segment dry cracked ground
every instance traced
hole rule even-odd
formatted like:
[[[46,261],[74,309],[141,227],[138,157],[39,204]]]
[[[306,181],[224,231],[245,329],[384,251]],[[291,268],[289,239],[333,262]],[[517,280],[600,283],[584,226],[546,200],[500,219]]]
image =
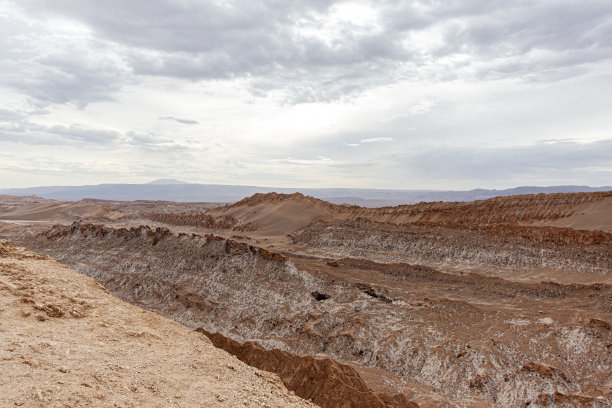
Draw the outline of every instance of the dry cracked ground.
[[[283,402],[260,400],[266,405],[300,403],[289,391],[322,407],[612,407],[612,192],[515,196],[465,203],[431,203],[381,208],[335,205],[302,195],[258,194],[226,207],[203,203],[85,201],[66,203],[36,198],[2,197],[0,236],[41,255],[2,245],[46,265],[27,271],[28,286],[12,280],[24,261],[3,260],[2,315],[11,317],[0,333],[21,343],[3,349],[3,371],[9,374],[1,385],[5,402],[42,405],[46,398],[69,406],[74,389],[110,403],[161,406],[229,406],[245,397],[239,393],[277,391]],[[73,275],[70,289],[62,290],[63,268],[46,255],[91,278],[119,298],[132,304],[99,311],[89,292],[103,290],[85,276]],[[60,372],[76,352],[91,348],[104,354],[73,365],[69,373]],[[47,293],[35,279],[58,280],[55,292]],[[235,367],[220,381],[210,367]],[[51,317],[55,312],[45,296],[56,296],[62,316]],[[123,401],[134,384],[144,399]],[[130,360],[112,371],[111,356]],[[155,364],[147,363],[146,347],[154,347]],[[248,365],[229,363],[227,351]],[[177,382],[188,393],[175,399]],[[245,377],[231,377],[238,368],[246,370]],[[150,324],[146,328],[129,328],[137,323]],[[43,368],[52,373],[46,378],[39,375]],[[104,293],[107,302],[120,302]]]

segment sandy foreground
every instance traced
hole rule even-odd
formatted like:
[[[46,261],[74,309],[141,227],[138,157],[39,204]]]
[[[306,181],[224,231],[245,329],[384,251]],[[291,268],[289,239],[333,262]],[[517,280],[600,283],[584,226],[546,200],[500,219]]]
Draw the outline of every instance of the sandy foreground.
[[[51,258],[38,255],[0,240],[0,407],[94,407],[309,407],[314,405],[295,396],[284,387],[277,376],[248,366],[227,353],[214,347],[204,335],[189,330],[177,323],[119,300],[92,279],[62,265]]]

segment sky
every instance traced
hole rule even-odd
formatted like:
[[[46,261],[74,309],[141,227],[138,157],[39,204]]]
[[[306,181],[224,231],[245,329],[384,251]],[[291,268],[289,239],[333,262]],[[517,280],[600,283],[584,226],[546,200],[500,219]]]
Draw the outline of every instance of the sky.
[[[425,189],[505,188],[528,185],[612,185],[612,2],[608,0],[551,0],[531,1],[463,0],[399,1],[267,0],[263,1],[125,0],[0,0],[0,187],[146,182],[163,177],[198,183],[298,187],[331,187]]]

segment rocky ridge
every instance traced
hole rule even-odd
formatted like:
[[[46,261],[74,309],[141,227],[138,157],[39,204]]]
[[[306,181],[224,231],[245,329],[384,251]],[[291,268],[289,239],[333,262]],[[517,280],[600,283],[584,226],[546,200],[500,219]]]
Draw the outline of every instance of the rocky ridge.
[[[213,209],[212,214],[239,214],[238,219],[248,221],[248,217],[253,217],[253,209],[268,207],[275,205],[297,203],[319,208],[323,220],[351,220],[364,219],[376,222],[388,222],[396,224],[404,224],[416,222],[431,222],[457,226],[503,224],[523,224],[527,225],[541,221],[553,221],[572,216],[589,210],[605,201],[612,201],[612,192],[592,192],[590,193],[553,194],[522,195],[506,197],[500,197],[470,202],[432,202],[409,205],[401,205],[393,207],[367,208],[355,206],[333,204],[297,193],[287,195],[274,193],[256,194],[233,204]]]
[[[381,369],[393,374],[404,384],[401,389],[407,401],[424,406],[442,401],[449,406],[511,406],[528,403],[532,406],[573,406],[577,400],[584,406],[607,406],[611,397],[605,390],[612,361],[610,354],[611,288],[607,285],[526,284],[473,275],[459,277],[417,265],[371,263],[357,259],[325,262],[286,255],[220,237],[183,234],[175,235],[168,230],[147,228],[117,229],[84,224],[74,224],[69,227],[59,226],[27,243],[31,247],[58,257],[81,272],[91,276],[122,298],[170,317],[193,328],[202,327],[209,332],[218,332],[237,341],[255,341],[267,350],[275,349],[301,356],[325,355],[338,360],[350,361],[360,367]]]
[[[153,212],[149,212],[142,214],[146,218],[164,224],[186,226],[201,227],[211,229],[230,229],[236,225],[238,221],[234,216],[224,216],[218,219],[209,214],[191,211],[189,212],[159,213]]]
[[[611,234],[598,231],[580,231],[547,227],[532,227],[496,225],[461,227],[422,222],[401,225],[364,220],[330,222],[319,221],[292,235],[293,244],[297,246],[293,252],[329,257],[352,257],[376,260],[380,262],[402,262],[422,264],[454,273],[477,270],[484,274],[524,280],[543,280],[595,282],[612,279],[612,247]]]
[[[351,367],[328,358],[317,358],[309,356],[299,356],[277,349],[267,350],[254,342],[240,343],[218,333],[211,333],[199,327],[196,331],[203,333],[218,347],[237,357],[242,361],[254,367],[278,374],[285,386],[301,397],[312,401],[321,407],[338,408],[390,408],[394,407],[403,408],[419,408],[418,404],[412,402],[403,394],[390,395],[385,393],[372,391],[363,380],[357,371]]]

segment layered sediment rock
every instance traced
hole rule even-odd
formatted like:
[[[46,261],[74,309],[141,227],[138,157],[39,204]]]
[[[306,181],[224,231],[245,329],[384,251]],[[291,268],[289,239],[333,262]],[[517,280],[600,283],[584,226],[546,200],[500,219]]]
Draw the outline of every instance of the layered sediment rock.
[[[461,226],[463,225],[419,222],[401,225],[363,220],[327,222],[320,221],[312,224],[293,236],[293,242],[307,253],[315,253],[330,257],[357,257],[386,262],[400,262],[417,263],[450,270],[459,269],[481,268],[501,277],[510,268],[524,276],[542,276],[532,271],[545,268],[563,271],[570,271],[579,281],[581,273],[588,280],[605,277],[612,269],[612,235],[598,231],[580,231],[564,228],[542,227],[526,227],[513,225]]]
[[[184,212],[164,213],[148,212],[143,214],[144,217],[153,221],[165,224],[180,226],[186,226],[199,227],[211,229],[229,229],[233,227],[238,223],[237,219],[231,216],[224,216],[217,218],[203,212],[195,212]]]
[[[372,391],[362,379],[357,371],[351,367],[328,358],[317,358],[309,356],[300,356],[277,349],[267,350],[254,342],[246,342],[242,344],[218,333],[211,333],[199,327],[196,331],[203,333],[212,341],[215,346],[224,350],[237,357],[242,361],[254,367],[277,374],[281,379],[287,388],[295,392],[298,396],[312,401],[321,407],[330,408],[418,408],[418,404],[410,401],[406,396],[401,394],[391,395]]]
[[[357,367],[374,367],[391,373],[402,380],[395,393],[403,393],[408,400],[426,406],[440,400],[449,406],[544,406],[560,399],[559,394],[574,402],[583,396],[586,406],[606,406],[612,397],[604,391],[612,365],[611,345],[612,289],[607,285],[564,285],[556,283],[520,283],[474,275],[450,275],[428,267],[404,264],[382,264],[356,259],[339,259],[327,264],[326,260],[287,257],[272,251],[218,237],[181,234],[175,235],[168,230],[147,228],[117,229],[74,223],[71,227],[59,226],[27,243],[32,247],[55,256],[81,272],[93,277],[122,298],[156,311],[193,328],[202,327],[209,332],[218,332],[236,341],[255,341],[266,350],[277,349],[303,357],[321,354],[337,360],[351,361]],[[393,245],[398,237],[392,236],[385,245]],[[277,370],[282,372],[286,366],[279,362]]]

